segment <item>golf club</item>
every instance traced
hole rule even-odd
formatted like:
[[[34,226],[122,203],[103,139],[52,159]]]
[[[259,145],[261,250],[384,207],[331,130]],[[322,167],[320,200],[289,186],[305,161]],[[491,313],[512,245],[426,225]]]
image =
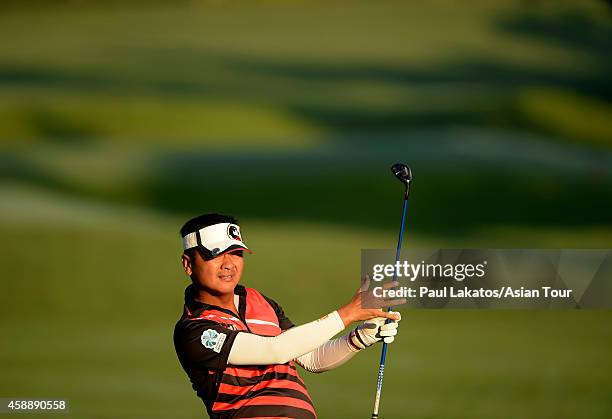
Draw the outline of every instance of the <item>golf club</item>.
[[[412,170],[405,164],[397,163],[391,166],[391,170],[395,177],[405,185],[403,207],[397,247],[395,263],[399,262],[403,235],[408,201],[408,197],[412,180]],[[382,388],[387,351],[387,343],[383,342],[381,358],[379,368],[377,385],[373,411],[372,415],[372,419],[378,419],[378,415]],[[395,282],[397,277],[397,272],[394,272],[393,282]],[[389,311],[390,307],[386,310]]]

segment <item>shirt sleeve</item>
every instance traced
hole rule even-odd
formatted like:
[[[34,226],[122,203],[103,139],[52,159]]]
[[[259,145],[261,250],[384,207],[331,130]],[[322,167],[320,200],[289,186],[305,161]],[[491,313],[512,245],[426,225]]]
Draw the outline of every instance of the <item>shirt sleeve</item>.
[[[263,296],[266,300],[273,308],[278,318],[279,326],[283,331],[291,328],[295,326],[293,322],[286,316],[282,308],[277,302],[267,296]]]
[[[283,364],[303,355],[322,345],[346,327],[339,313],[335,311],[329,314],[309,323],[294,327],[276,336],[263,336],[247,333],[239,333],[235,338],[235,342],[229,356],[229,363],[233,365],[258,365]]]
[[[201,368],[212,369],[224,369],[227,365],[229,355],[238,331],[231,330],[215,322],[208,320],[186,320],[180,323],[175,330],[174,337],[175,348],[182,362]]]

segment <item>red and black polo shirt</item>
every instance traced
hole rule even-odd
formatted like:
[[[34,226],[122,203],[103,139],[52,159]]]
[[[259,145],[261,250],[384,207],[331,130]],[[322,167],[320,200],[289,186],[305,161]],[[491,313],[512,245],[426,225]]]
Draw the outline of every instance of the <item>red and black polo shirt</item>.
[[[174,344],[180,363],[187,374],[197,395],[202,399],[211,418],[216,419],[241,418],[276,418],[309,419],[317,418],[314,407],[305,385],[298,373],[293,361],[283,364],[252,366],[236,366],[228,364],[228,357],[237,333],[252,333],[264,336],[275,336],[294,326],[277,303],[253,289],[238,285],[235,289],[239,318],[231,311],[220,307],[199,302],[195,297],[194,288],[190,285],[185,291],[185,304],[183,313],[174,330]]]

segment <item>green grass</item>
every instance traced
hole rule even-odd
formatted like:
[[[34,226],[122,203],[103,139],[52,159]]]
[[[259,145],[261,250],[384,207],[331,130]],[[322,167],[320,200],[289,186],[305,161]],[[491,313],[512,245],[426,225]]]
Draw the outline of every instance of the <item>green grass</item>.
[[[257,106],[232,102],[186,99],[166,99],[162,101],[155,97],[128,97],[99,94],[74,94],[59,93],[39,98],[40,92],[27,92],[20,91],[13,96],[5,94],[4,106],[0,106],[0,118],[8,122],[3,126],[1,138],[6,149],[17,140],[26,144],[49,143],[78,143],[101,142],[126,146],[145,143],[152,146],[171,143],[178,148],[236,149],[250,147],[254,142],[259,147],[280,147],[289,149],[309,147],[317,143],[313,138],[324,133],[323,127],[272,106]]]
[[[525,9],[518,1],[502,0],[495,2],[480,1],[459,6],[449,0],[441,3],[363,2],[304,3],[230,2],[188,2],[142,6],[137,3],[122,5],[55,3],[53,7],[14,7],[5,9],[0,17],[0,36],[11,41],[0,45],[0,135],[2,143],[65,139],[78,142],[97,141],[133,142],[143,145],[164,142],[187,145],[227,143],[300,146],[312,144],[302,138],[350,129],[358,131],[408,130],[424,126],[450,126],[459,124],[524,130],[578,143],[610,145],[610,117],[608,84],[610,67],[607,55],[612,28],[602,1],[570,1]],[[523,92],[541,88],[564,91],[563,97],[534,97]]]
[[[11,199],[0,204],[0,265],[2,269],[0,308],[4,344],[0,350],[3,363],[0,391],[6,397],[64,397],[70,399],[72,417],[85,418],[201,417],[202,408],[176,361],[170,334],[181,309],[182,291],[187,282],[179,266],[179,242],[176,231],[183,218],[165,216],[140,209],[79,200],[33,188],[3,184],[2,194]],[[404,311],[400,338],[391,348],[384,386],[382,413],[389,418],[602,418],[610,416],[611,366],[607,359],[612,345],[609,311],[414,311]],[[295,323],[307,322],[347,301],[358,282],[360,248],[392,247],[393,236],[377,231],[308,223],[271,223],[249,218],[243,221],[244,237],[256,253],[247,256],[244,282],[279,300]],[[341,369],[321,375],[303,373],[322,418],[352,418],[367,415],[371,408],[379,352],[372,348]],[[475,236],[460,243],[467,245],[499,247],[530,243],[536,247],[551,237],[563,237],[565,232],[509,231],[491,238]],[[408,245],[416,247],[456,245],[449,239],[416,235],[409,238]],[[603,244],[588,231],[570,233],[568,241],[580,242],[585,247]]]
[[[475,231],[504,226],[538,227],[543,229],[572,228],[596,229],[610,224],[609,205],[612,201],[612,178],[607,167],[611,167],[612,156],[609,152],[558,144],[501,131],[466,129],[435,130],[414,132],[409,135],[378,135],[378,143],[372,144],[369,140],[340,135],[326,138],[326,143],[312,149],[264,149],[253,147],[237,150],[229,146],[224,150],[193,150],[167,145],[146,148],[116,144],[93,144],[85,146],[42,144],[37,147],[15,146],[0,157],[0,175],[17,182],[25,182],[78,197],[152,209],[173,214],[193,213],[211,208],[250,217],[297,222],[304,220],[362,228],[365,219],[369,227],[394,231],[397,227],[398,185],[387,172],[391,162],[401,159],[410,162],[415,173],[414,199],[411,203],[411,228],[416,232],[465,238]]]
[[[612,142],[612,125],[609,118],[612,114],[612,108],[608,102],[598,101],[569,92],[557,91],[551,91],[545,90],[527,91],[520,95],[518,101],[518,107],[525,116],[530,119],[528,125],[539,125],[542,129],[561,136],[566,135],[572,138],[580,139],[583,144],[590,144],[601,147],[609,147]]]
[[[245,238],[256,253],[247,257],[244,281],[281,302],[295,323],[307,322],[339,306],[350,297],[358,282],[360,248],[394,247],[401,195],[387,168],[395,160],[410,162],[416,176],[409,209],[408,247],[610,248],[612,233],[610,46],[612,26],[605,2],[593,0],[530,4],[509,0],[457,3],[447,0],[440,2],[164,2],[9,2],[0,7],[0,81],[0,331],[0,396],[67,398],[71,401],[71,418],[185,418],[205,415],[177,362],[170,334],[181,309],[182,293],[187,282],[179,266],[178,228],[188,216],[212,210],[233,213],[242,220]],[[611,311],[405,311],[399,340],[391,347],[381,411],[384,418],[603,418],[612,416]],[[373,348],[335,372],[305,376],[321,418],[352,419],[370,414],[379,353]]]

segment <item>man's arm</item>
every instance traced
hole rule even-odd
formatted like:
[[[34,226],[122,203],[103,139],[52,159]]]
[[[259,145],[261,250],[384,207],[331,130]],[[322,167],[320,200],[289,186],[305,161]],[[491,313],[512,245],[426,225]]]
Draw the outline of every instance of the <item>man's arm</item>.
[[[306,370],[310,372],[319,373],[333,369],[342,365],[352,358],[360,349],[353,345],[350,341],[350,333],[341,337],[330,340],[312,351],[305,354],[295,359],[295,362],[301,366]]]
[[[397,320],[400,318],[399,313],[391,312],[385,312],[378,308],[368,309],[361,306],[372,306],[372,301],[361,301],[368,297],[367,286],[362,286],[355,294],[349,303],[339,309],[320,319],[300,326],[294,327],[275,337],[266,337],[245,333],[238,333],[229,352],[228,363],[235,365],[261,365],[285,363],[301,356],[321,346],[351,323],[356,321],[369,320],[378,317],[385,319]],[[397,299],[395,300],[382,300],[376,303],[387,306],[392,306],[405,303],[405,299]]]
[[[247,333],[238,333],[235,339],[228,358],[228,363],[235,365],[255,365],[282,364],[313,350],[327,341],[346,327],[337,310],[327,315],[315,321],[300,326],[294,327],[275,337],[268,337]]]
[[[387,343],[392,343],[397,332],[398,323],[402,317],[390,323],[385,323],[387,319],[383,318],[375,318],[361,325],[344,336],[330,340],[312,351],[301,356],[295,359],[296,362],[308,371],[316,373],[324,372],[338,367],[342,365],[352,358],[355,354],[365,348],[373,345],[377,342],[383,340]]]

